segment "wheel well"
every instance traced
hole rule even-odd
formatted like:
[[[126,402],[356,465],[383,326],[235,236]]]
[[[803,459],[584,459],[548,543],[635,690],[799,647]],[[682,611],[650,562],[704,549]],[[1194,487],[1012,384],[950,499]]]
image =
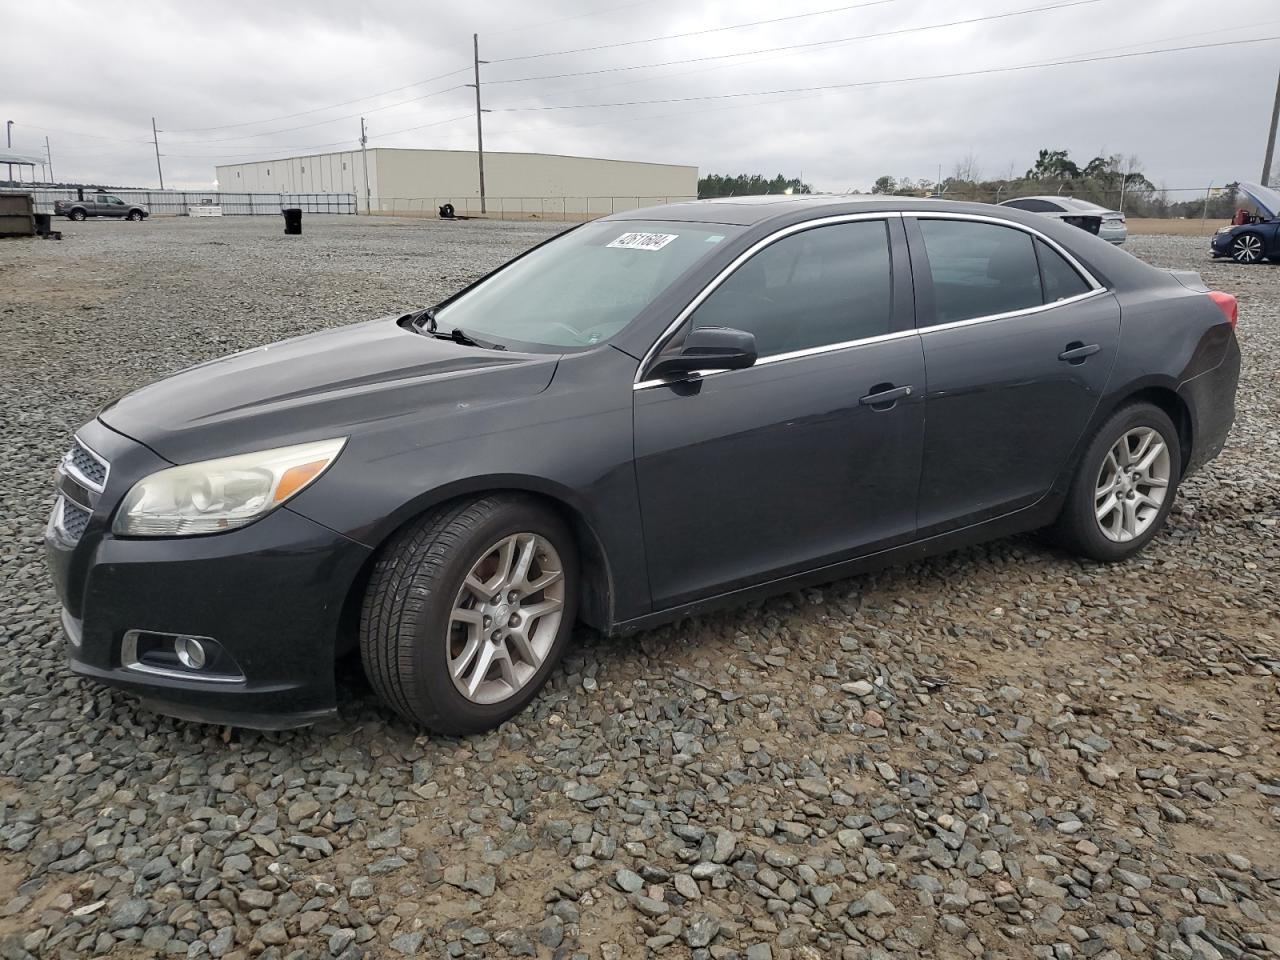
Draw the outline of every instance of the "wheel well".
[[[1161,387],[1147,387],[1125,398],[1121,406],[1139,402],[1147,402],[1156,406],[1168,415],[1177,430],[1181,451],[1181,459],[1179,475],[1184,475],[1191,458],[1193,439],[1193,432],[1190,412],[1184,400],[1172,389]]]
[[[612,621],[612,576],[604,550],[595,531],[579,512],[563,501],[547,495],[520,489],[496,488],[471,492],[457,498],[433,504],[388,533],[375,547],[348,589],[340,616],[338,641],[336,653],[340,656],[354,649],[357,640],[363,597],[374,567],[386,545],[401,529],[425,515],[457,500],[472,500],[494,495],[511,494],[538,501],[558,513],[571,528],[579,554],[583,588],[579,602],[578,619],[597,630],[607,630]]]

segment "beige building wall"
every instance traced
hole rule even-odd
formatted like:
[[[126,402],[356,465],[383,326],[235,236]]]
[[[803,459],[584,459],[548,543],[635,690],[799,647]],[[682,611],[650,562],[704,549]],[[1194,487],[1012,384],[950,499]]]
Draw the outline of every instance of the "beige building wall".
[[[697,196],[697,167],[688,166],[529,153],[485,152],[487,211],[490,215],[574,219]],[[441,204],[452,203],[460,214],[480,212],[477,163],[475,151],[375,148],[368,151],[368,186],[372,213],[434,215]],[[360,150],[216,167],[219,189],[231,192],[302,193],[353,193],[362,212],[366,208],[364,170]]]

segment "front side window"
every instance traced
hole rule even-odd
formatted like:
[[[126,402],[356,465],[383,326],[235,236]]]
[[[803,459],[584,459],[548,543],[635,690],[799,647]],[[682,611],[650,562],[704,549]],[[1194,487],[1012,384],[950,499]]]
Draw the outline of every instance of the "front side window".
[[[1045,303],[1032,236],[1024,231],[1002,226],[974,221],[920,219],[919,224],[923,236],[933,282],[936,323],[946,323],[1017,311]]]
[[[498,271],[439,310],[436,315],[437,329],[447,332],[456,327],[479,340],[525,348],[582,348],[601,343],[615,335],[681,276],[711,255],[724,240],[741,231],[740,227],[694,222],[626,221],[595,221],[563,234]]]
[[[692,314],[692,325],[731,327],[754,334],[760,358],[882,335],[890,331],[892,312],[892,277],[887,223],[881,219],[828,225],[792,234],[766,247],[737,268]]]

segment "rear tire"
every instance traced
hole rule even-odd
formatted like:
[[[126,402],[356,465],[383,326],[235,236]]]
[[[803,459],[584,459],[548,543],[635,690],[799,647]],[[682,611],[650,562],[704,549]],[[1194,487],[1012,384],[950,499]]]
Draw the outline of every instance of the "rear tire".
[[[489,730],[518,713],[534,698],[564,651],[574,626],[578,594],[578,557],[572,532],[558,515],[535,500],[521,495],[495,495],[447,505],[409,524],[388,543],[377,560],[364,596],[359,636],[362,661],[371,684],[383,702],[410,721],[440,733],[462,735]]]
[[[1123,407],[1110,417],[1096,433],[1079,462],[1061,514],[1050,532],[1053,539],[1076,554],[1102,562],[1116,562],[1129,558],[1144,548],[1162,527],[1172,507],[1180,479],[1181,453],[1178,432],[1165,412],[1151,403],[1137,403]]]
[[[1234,239],[1231,249],[1231,256],[1234,261],[1246,265],[1251,265],[1259,263],[1266,259],[1264,252],[1265,247],[1262,239],[1257,233],[1244,233]]]
[[[72,210],[68,215],[69,219],[76,222],[81,222],[86,219],[86,215],[85,211],[76,209],[78,210]]]

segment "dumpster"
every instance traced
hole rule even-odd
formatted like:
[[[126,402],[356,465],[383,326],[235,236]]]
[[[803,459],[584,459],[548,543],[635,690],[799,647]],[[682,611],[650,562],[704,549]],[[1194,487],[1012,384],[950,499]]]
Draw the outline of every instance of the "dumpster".
[[[302,208],[283,208],[282,212],[285,222],[284,234],[288,235],[300,235],[302,231]]]
[[[0,195],[0,237],[12,237],[33,236],[36,232],[36,224],[34,212],[34,197],[30,194],[6,193]]]

